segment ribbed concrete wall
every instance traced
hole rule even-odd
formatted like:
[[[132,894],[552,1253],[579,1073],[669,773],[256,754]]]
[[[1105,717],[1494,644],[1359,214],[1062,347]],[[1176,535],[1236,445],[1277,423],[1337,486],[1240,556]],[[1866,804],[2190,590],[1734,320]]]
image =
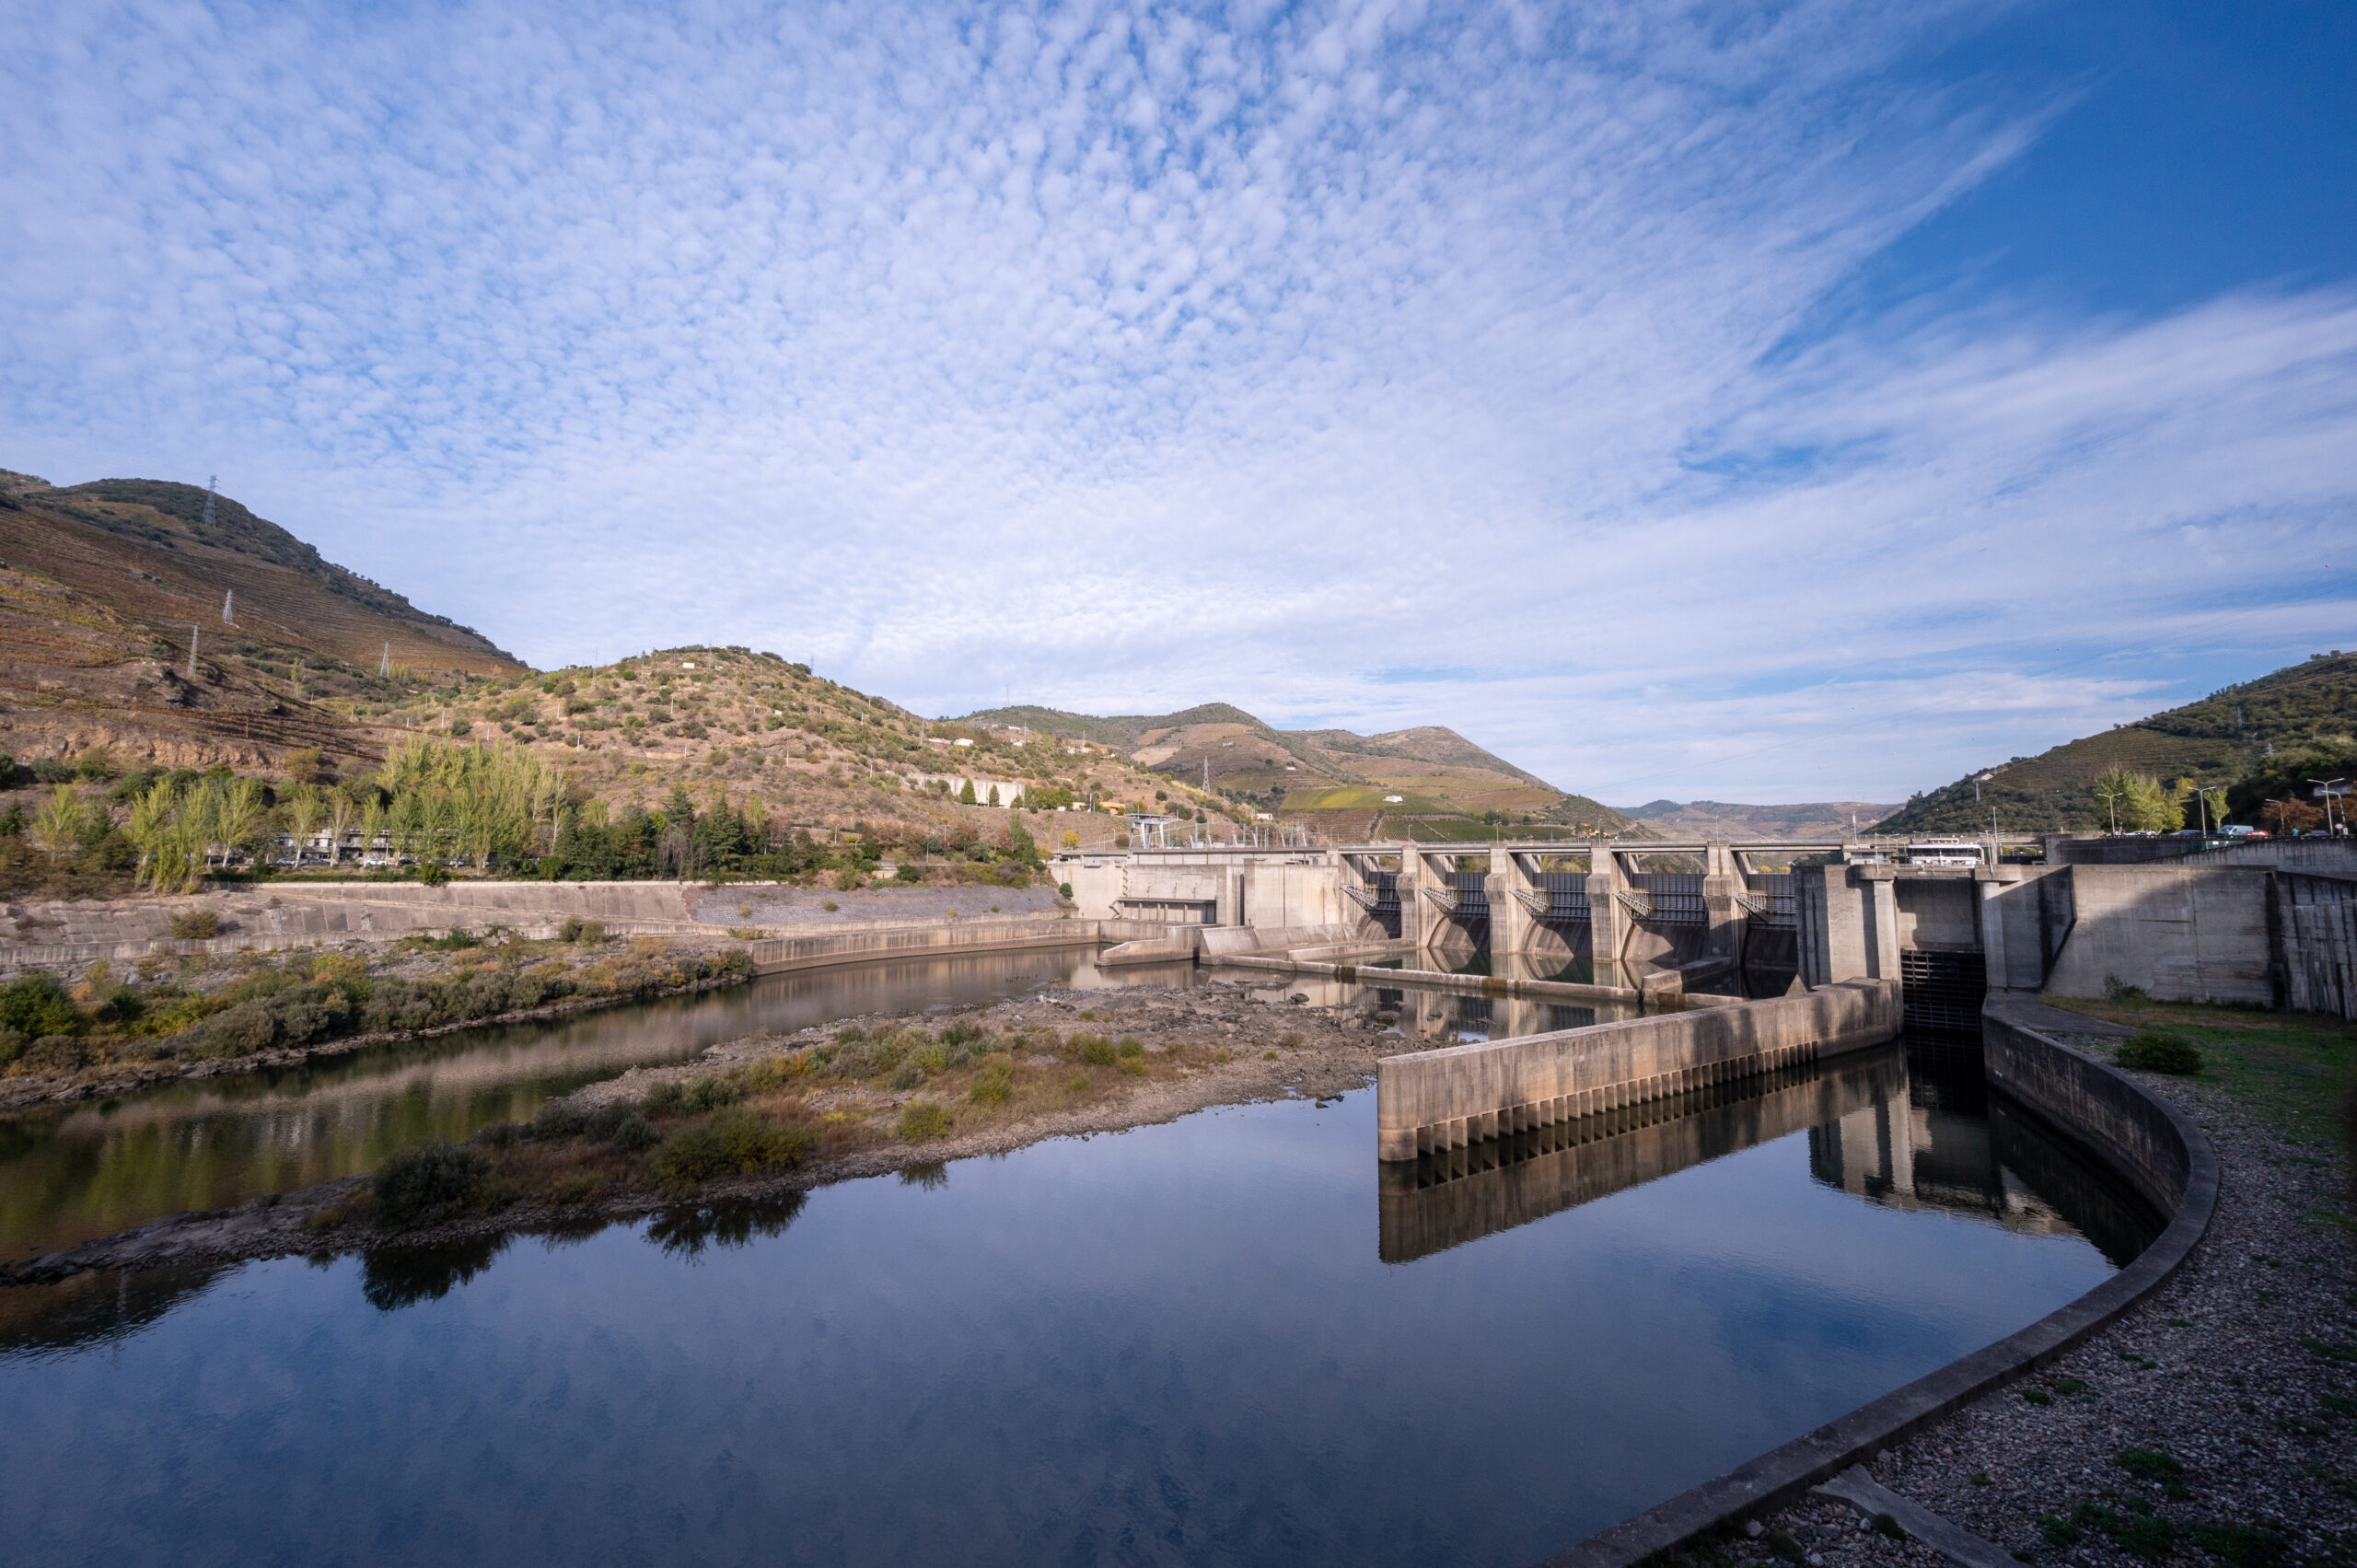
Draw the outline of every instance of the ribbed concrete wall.
[[[1833,1122],[1852,1112],[1905,1094],[1904,1061],[1893,1051],[1820,1073],[1795,1072],[1788,1081],[1731,1085],[1536,1132],[1521,1159],[1485,1170],[1437,1171],[1440,1179],[1420,1184],[1426,1164],[1392,1163],[1380,1167],[1379,1249],[1384,1262],[1405,1262],[1542,1218],[1792,1132]],[[1468,1157],[1460,1152],[1429,1162],[1435,1167]]]
[[[2281,948],[2284,1005],[2291,1009],[2357,1018],[2357,880],[2280,871],[2272,879],[2273,925]]]
[[[1900,989],[1894,980],[1849,981],[1795,996],[1636,1018],[1548,1034],[1399,1055],[1378,1063],[1378,1158],[1392,1162],[1812,1061],[1894,1039],[1901,1028]]]

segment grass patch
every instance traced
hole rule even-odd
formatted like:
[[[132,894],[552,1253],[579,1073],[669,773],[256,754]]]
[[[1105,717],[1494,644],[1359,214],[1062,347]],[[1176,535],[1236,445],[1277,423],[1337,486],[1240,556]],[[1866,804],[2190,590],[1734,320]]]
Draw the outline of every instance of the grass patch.
[[[2328,1145],[2341,1131],[2339,1101],[2357,1067],[2357,1024],[2316,1015],[2279,1013],[2250,1008],[2120,999],[2048,998],[2052,1005],[2081,1015],[2178,1038],[2200,1052],[2205,1075],[2288,1140],[2312,1146]]]
[[[2271,1530],[2241,1523],[2201,1522],[2191,1525],[2187,1532],[2193,1544],[2202,1551],[2237,1568],[2262,1568],[2282,1557],[2286,1545],[2284,1539]]]

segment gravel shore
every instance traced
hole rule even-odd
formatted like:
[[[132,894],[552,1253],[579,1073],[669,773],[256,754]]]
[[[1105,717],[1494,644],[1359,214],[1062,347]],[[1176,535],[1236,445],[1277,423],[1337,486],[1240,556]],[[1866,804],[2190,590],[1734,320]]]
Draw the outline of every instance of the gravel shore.
[[[2217,1144],[2222,1173],[2220,1202],[2207,1237],[2169,1283],[2053,1367],[1983,1399],[1917,1438],[1875,1457],[1875,1480],[2031,1563],[2357,1562],[2357,1311],[2352,1309],[2348,1167],[2340,1151],[2294,1145],[2268,1132],[2213,1086],[2141,1074],[2140,1080],[2183,1107]],[[1796,1559],[1817,1568],[1940,1561],[1927,1546],[1878,1534],[1848,1504],[1813,1500],[1760,1521],[1765,1532],[1722,1546],[1719,1559],[1768,1565]]]

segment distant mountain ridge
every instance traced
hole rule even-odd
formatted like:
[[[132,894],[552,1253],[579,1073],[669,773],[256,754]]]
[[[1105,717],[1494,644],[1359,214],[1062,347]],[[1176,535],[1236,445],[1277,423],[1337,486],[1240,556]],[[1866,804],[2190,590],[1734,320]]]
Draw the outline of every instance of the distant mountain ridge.
[[[1852,830],[1866,831],[1898,809],[1898,805],[1844,801],[1779,805],[1749,805],[1706,801],[1681,803],[1662,799],[1622,810],[1627,815],[1669,836],[1733,839],[1809,840],[1848,836]]]
[[[1164,714],[1094,715],[1031,704],[988,708],[968,715],[965,722],[1054,733],[1119,748],[1141,767],[1252,797],[1290,816],[1316,817],[1330,830],[1346,835],[1376,828],[1404,837],[1403,821],[1423,822],[1436,837],[1475,839],[1504,820],[1552,824],[1583,830],[1641,831],[1633,822],[1588,797],[1570,794],[1444,726],[1422,726],[1371,736],[1337,728],[1283,730],[1232,704],[1214,702]]]

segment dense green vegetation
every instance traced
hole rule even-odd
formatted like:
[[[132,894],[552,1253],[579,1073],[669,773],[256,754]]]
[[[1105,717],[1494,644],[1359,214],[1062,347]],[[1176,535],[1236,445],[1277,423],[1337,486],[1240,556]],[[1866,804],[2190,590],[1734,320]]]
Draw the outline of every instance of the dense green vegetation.
[[[1992,819],[2004,831],[2105,830],[2110,827],[2109,803],[2095,792],[2099,782],[2114,772],[2142,777],[2174,789],[2181,780],[2196,787],[2224,787],[2230,821],[2258,826],[2264,802],[2290,795],[2307,806],[2307,777],[2349,776],[2357,761],[2357,656],[2336,651],[2222,691],[2198,702],[2030,756],[1980,769],[1949,785],[1914,797],[1880,827],[1892,833],[1987,831]],[[2188,801],[2185,821],[2198,815]]]
[[[20,806],[0,816],[0,839],[53,872],[101,873],[162,892],[193,892],[206,877],[241,865],[257,875],[278,875],[289,842],[303,843],[310,864],[357,868],[365,859],[435,880],[451,866],[552,879],[754,877],[807,883],[826,876],[846,889],[873,876],[883,854],[897,852],[904,865],[941,861],[953,879],[1027,887],[1041,863],[1037,844],[1013,817],[993,840],[962,817],[946,824],[867,826],[827,843],[772,816],[757,795],[733,806],[724,794],[702,807],[678,784],[658,811],[627,804],[620,812],[516,743],[464,744],[419,736],[408,738],[373,775],[323,791],[314,781],[315,755],[278,782],[213,772],[135,770],[99,790],[117,772],[102,752],[85,753],[75,783],[59,783],[29,815]]]

